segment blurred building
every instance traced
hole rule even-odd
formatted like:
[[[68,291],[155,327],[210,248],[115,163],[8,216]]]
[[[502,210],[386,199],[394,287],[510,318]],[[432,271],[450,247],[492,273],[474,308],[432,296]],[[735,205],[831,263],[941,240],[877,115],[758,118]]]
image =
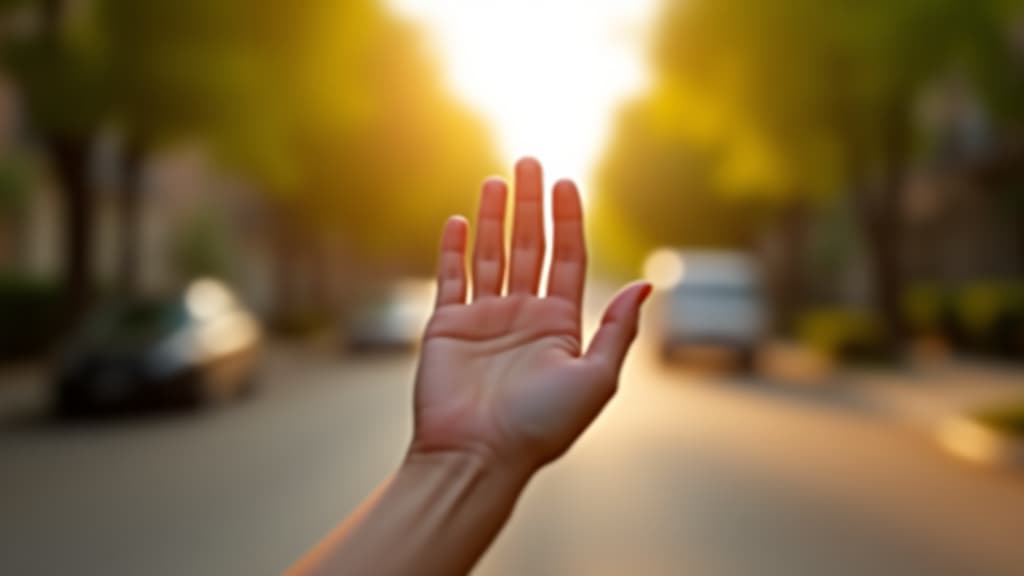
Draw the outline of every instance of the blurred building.
[[[907,241],[907,273],[910,278],[954,286],[981,279],[1010,279],[1024,275],[1024,236],[1021,231],[1024,220],[1024,207],[1015,156],[1011,143],[999,139],[980,100],[968,81],[954,75],[938,84],[923,98],[920,121],[930,144],[925,159],[911,177],[904,204]]]

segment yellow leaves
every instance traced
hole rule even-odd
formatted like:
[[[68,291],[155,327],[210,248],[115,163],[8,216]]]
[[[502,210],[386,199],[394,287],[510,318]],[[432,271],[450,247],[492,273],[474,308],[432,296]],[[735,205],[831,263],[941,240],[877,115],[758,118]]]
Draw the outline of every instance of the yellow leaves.
[[[597,194],[588,209],[588,235],[593,245],[593,253],[601,256],[595,263],[602,273],[633,279],[640,271],[640,264],[651,247],[650,239],[645,237],[629,220],[614,200],[605,195]]]
[[[769,140],[765,133],[741,114],[738,107],[732,106],[723,98],[715,98],[709,93],[685,88],[681,83],[666,84],[660,86],[654,93],[647,108],[650,132],[664,141],[683,140],[698,149],[718,151],[718,160],[713,170],[714,185],[726,196],[737,198],[755,195],[784,196],[794,189],[802,187],[801,181],[804,174],[798,174],[795,167],[790,164],[777,143]]]
[[[694,148],[716,152],[717,160],[713,169],[713,183],[720,193],[732,198],[759,198],[782,199],[794,194],[817,196],[834,193],[840,185],[843,167],[842,149],[834,134],[811,123],[786,125],[769,129],[742,103],[730,100],[730,90],[709,90],[669,78],[656,86],[643,109],[650,133],[663,141],[684,141]],[[727,79],[733,74],[723,73],[722,77]]]
[[[763,134],[753,130],[748,131],[730,140],[731,144],[718,172],[719,183],[725,193],[737,196],[744,196],[750,194],[777,199],[784,199],[795,194],[815,197],[826,196],[837,192],[842,182],[842,162],[838,143],[822,134],[806,134],[801,141],[784,143],[769,141]]]
[[[651,98],[649,109],[651,127],[656,134],[668,137],[681,136],[699,143],[709,143],[715,140],[722,131],[727,119],[720,102],[704,97],[679,85],[664,84],[656,89]]]
[[[725,194],[731,196],[742,196],[752,191],[762,190],[771,195],[783,195],[789,189],[790,179],[776,150],[757,134],[749,133],[733,139],[715,174],[717,182]]]

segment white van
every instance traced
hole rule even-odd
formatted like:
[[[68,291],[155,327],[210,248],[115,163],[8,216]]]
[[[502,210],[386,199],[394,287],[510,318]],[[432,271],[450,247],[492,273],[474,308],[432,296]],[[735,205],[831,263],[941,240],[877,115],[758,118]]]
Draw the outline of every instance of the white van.
[[[652,255],[648,262],[661,269],[662,277],[660,283],[664,293],[660,333],[663,358],[672,358],[683,348],[722,349],[731,352],[735,359],[744,370],[753,368],[757,348],[765,332],[765,308],[755,260],[747,253],[736,251],[701,250],[663,251]]]

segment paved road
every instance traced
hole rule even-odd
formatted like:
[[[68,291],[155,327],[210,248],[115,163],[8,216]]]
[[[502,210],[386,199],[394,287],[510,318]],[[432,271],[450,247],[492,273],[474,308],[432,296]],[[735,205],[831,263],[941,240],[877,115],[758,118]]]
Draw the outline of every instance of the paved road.
[[[967,466],[948,458],[917,431],[823,394],[793,393],[756,384],[699,378],[654,364],[642,347],[629,363],[625,386],[613,405],[563,461],[540,474],[530,486],[510,525],[478,568],[477,575],[703,575],[1024,574],[1024,479]],[[243,404],[198,414],[90,425],[54,426],[18,409],[0,424],[0,574],[135,574],[240,575],[277,573],[358,503],[398,462],[410,429],[410,357],[348,360],[310,353],[278,352],[269,364],[264,392]]]

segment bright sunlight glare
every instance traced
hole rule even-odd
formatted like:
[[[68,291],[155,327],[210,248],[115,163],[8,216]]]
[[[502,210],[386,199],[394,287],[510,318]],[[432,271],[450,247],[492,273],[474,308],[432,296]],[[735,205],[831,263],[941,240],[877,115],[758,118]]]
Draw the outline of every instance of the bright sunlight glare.
[[[657,0],[389,0],[397,12],[425,25],[454,91],[492,123],[502,154],[510,161],[522,155],[533,155],[543,160],[548,178],[571,177],[583,183],[585,191],[608,136],[615,110],[628,97],[644,89],[648,79],[645,57],[646,34]]]

